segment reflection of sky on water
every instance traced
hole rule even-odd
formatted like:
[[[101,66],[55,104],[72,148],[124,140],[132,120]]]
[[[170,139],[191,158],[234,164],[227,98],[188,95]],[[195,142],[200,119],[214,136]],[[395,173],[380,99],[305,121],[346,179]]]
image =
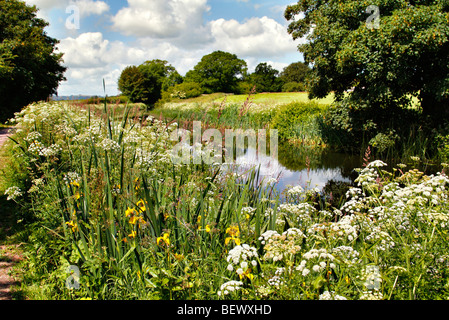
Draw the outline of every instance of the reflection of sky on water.
[[[264,155],[258,155],[256,149],[248,149],[245,155],[237,158],[235,163],[240,166],[236,172],[241,173],[250,168],[260,165],[260,175],[267,180],[271,178],[279,178],[277,188],[280,191],[284,190],[288,185],[296,186],[299,185],[304,188],[310,189],[316,187],[322,190],[328,181],[332,180],[351,183],[351,180],[342,176],[340,168],[334,168],[316,169],[310,168],[310,170],[292,171],[284,167],[277,159]]]

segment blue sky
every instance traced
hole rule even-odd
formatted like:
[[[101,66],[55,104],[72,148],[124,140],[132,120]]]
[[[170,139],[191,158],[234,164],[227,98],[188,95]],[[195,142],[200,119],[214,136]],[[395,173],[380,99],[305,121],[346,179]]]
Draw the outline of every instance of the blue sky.
[[[28,5],[36,5],[39,9],[38,16],[51,23],[46,30],[49,35],[60,40],[58,50],[64,53],[64,63],[68,68],[66,75],[67,81],[62,82],[58,90],[58,95],[70,95],[74,94],[103,95],[103,78],[106,82],[106,94],[113,95],[118,94],[117,81],[121,72],[126,66],[140,64],[147,60],[159,59],[166,60],[183,75],[197,64],[203,56],[217,50],[231,52],[247,62],[249,70],[253,71],[259,62],[267,62],[280,71],[289,64],[304,59],[297,49],[302,40],[293,41],[287,30],[288,23],[284,18],[283,13],[287,5],[294,3],[294,0],[118,0],[111,1],[90,0],[25,0]]]

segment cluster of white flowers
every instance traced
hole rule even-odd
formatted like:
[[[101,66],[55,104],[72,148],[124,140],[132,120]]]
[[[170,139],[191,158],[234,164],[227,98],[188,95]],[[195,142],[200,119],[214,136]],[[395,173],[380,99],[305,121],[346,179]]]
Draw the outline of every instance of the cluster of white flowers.
[[[257,260],[258,256],[257,249],[246,244],[242,244],[237,246],[230,250],[227,257],[227,261],[229,264],[227,268],[230,272],[235,270],[238,275],[241,275],[247,271],[251,264],[253,267],[257,267]]]
[[[296,186],[292,187],[287,190],[287,194],[291,196],[296,196],[300,195],[304,193],[304,189],[300,186]]]
[[[346,198],[351,198],[357,200],[361,197],[363,196],[363,190],[361,188],[351,187],[350,187],[348,191],[346,193]]]
[[[425,214],[425,215],[430,222],[435,224],[442,228],[446,228],[449,227],[449,213],[445,212],[429,212]],[[422,221],[424,222],[426,221],[425,217]]]
[[[347,246],[340,246],[332,249],[331,252],[334,257],[342,263],[349,266],[353,266],[358,264],[359,262],[360,264],[359,252],[351,247]]]
[[[364,291],[360,297],[359,300],[383,300],[383,295],[380,291],[376,290],[372,290],[368,291]]]
[[[268,230],[261,235],[258,240],[261,241],[261,244],[264,245],[266,244],[268,240],[274,238],[274,236],[279,236],[279,233],[276,231],[272,230]]]
[[[109,138],[105,138],[99,143],[99,147],[103,149],[104,151],[117,152],[121,150],[120,146],[118,142],[110,139]]]
[[[365,209],[365,203],[364,205],[363,200],[354,199],[348,200],[350,201],[345,202],[341,208],[341,211],[346,212],[351,214],[363,212],[364,207]]]
[[[28,151],[35,154],[38,154],[39,156],[48,157],[56,156],[61,150],[62,152],[62,147],[57,144],[54,144],[48,147],[45,147],[45,145],[39,141],[35,140],[32,142],[28,148]]]
[[[311,270],[317,273],[324,271],[328,267],[333,269],[336,267],[333,262],[335,258],[331,253],[328,253],[326,249],[312,249],[307,252],[302,256],[303,260],[300,263],[295,269],[300,272],[305,277],[310,274]]]
[[[31,153],[38,154],[45,146],[39,141],[34,141],[29,145],[28,150]]]
[[[289,256],[293,256],[298,253],[301,249],[301,241],[305,236],[302,231],[296,228],[290,228],[281,235],[275,231],[269,230],[262,234],[259,239],[264,246],[265,253],[262,259],[266,260],[281,261],[284,257]]]
[[[358,177],[355,180],[359,186],[366,188],[370,188],[372,186],[377,184],[376,182],[379,177],[377,171],[374,167],[368,167],[367,165],[367,167],[361,170]]]
[[[34,142],[35,140],[39,140],[42,136],[39,132],[35,131],[31,132],[30,132],[24,140],[28,142]]]
[[[272,277],[267,281],[269,285],[274,287],[279,288],[282,284],[283,286],[284,282],[281,278],[280,276],[276,275]]]
[[[379,290],[381,285],[382,280],[379,267],[374,265],[368,265],[362,270],[362,274],[361,277],[365,280],[364,284],[367,289],[370,290]]]
[[[5,191],[5,195],[9,196],[7,198],[8,202],[10,200],[16,200],[17,198],[22,196],[23,194],[20,188],[16,186],[14,186],[9,188]]]
[[[358,219],[353,215],[348,215],[343,217],[337,222],[333,222],[319,223],[311,225],[307,230],[307,236],[309,236],[321,239],[329,238],[336,241],[340,241],[344,242],[349,241],[351,242],[357,239],[358,235],[358,227],[357,223]]]
[[[63,120],[63,123],[55,126],[55,130],[59,133],[64,135],[67,137],[73,137],[77,135],[78,133],[76,129],[69,125],[67,120]]]
[[[242,215],[243,215],[248,217],[252,215],[256,210],[256,208],[248,207],[244,207],[241,209]]]
[[[80,182],[81,180],[81,176],[76,172],[69,172],[65,174],[63,178],[63,181],[68,184],[75,182]]]
[[[347,300],[345,297],[337,294],[333,291],[329,292],[330,291],[325,291],[319,296],[319,300]]]
[[[32,185],[28,191],[28,193],[31,193],[39,191],[40,189],[45,183],[43,178],[37,178],[39,179],[35,179],[32,181]]]
[[[289,215],[291,221],[297,224],[298,227],[302,227],[307,226],[313,221],[311,217],[317,210],[313,206],[308,203],[304,202],[305,203],[294,204],[290,204],[286,203],[279,205],[279,214],[280,218],[283,215],[288,217]]]
[[[39,151],[39,155],[45,157],[51,157],[55,156],[60,152],[62,151],[62,147],[57,144],[50,145],[52,146],[41,148]]]
[[[224,295],[224,296],[228,295],[233,292],[235,292],[241,289],[243,285],[243,282],[239,281],[229,281],[221,285],[221,286],[219,291],[217,292],[218,296],[220,296]]]
[[[370,168],[375,168],[384,167],[388,165],[384,162],[380,160],[375,160],[371,162],[365,167]]]

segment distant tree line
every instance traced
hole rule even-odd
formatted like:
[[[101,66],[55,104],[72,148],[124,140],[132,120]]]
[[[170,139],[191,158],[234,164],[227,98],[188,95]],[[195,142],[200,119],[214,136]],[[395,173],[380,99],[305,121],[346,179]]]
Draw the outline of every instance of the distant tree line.
[[[128,66],[122,72],[118,81],[118,89],[133,102],[140,102],[151,105],[162,99],[165,101],[173,98],[184,99],[195,97],[204,94],[220,92],[238,94],[245,94],[254,89],[258,92],[292,92],[305,91],[305,82],[311,70],[307,65],[301,62],[292,63],[280,72],[267,63],[260,63],[253,73],[249,73],[246,62],[233,54],[221,51],[216,51],[203,57],[199,63],[183,77],[167,61],[158,59],[145,62],[138,66]]]

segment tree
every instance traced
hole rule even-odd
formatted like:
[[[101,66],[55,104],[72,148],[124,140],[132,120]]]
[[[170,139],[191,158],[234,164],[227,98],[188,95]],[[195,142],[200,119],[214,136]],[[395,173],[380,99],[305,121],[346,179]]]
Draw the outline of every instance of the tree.
[[[270,65],[266,63],[259,63],[256,67],[255,72],[251,74],[250,79],[251,84],[256,86],[256,91],[260,93],[261,92],[277,92],[281,91],[282,86],[283,82],[279,78],[279,71],[275,69]]]
[[[0,0],[0,121],[6,120],[23,107],[33,102],[44,100],[56,93],[60,82],[65,80],[64,75],[66,67],[62,66],[62,53],[55,53],[58,40],[48,36],[44,30],[48,23],[36,17],[37,8],[33,6],[27,6],[24,2],[15,0]]]
[[[308,0],[300,0],[297,4],[288,6],[285,12],[285,18],[291,22],[287,31],[296,39],[307,35],[309,41],[298,48],[304,55],[305,61],[313,66],[309,83],[311,98],[323,98],[333,90],[340,101],[347,90],[354,88],[351,99],[357,101],[364,101],[372,105],[388,107],[392,105],[407,105],[414,96],[419,99],[423,112],[436,122],[449,112],[449,65],[447,61],[449,54],[449,5],[447,0],[427,1],[412,1],[398,0],[348,1],[332,0],[328,1]],[[370,22],[373,12],[367,10],[368,5],[376,5],[380,13],[380,23],[378,28]],[[299,18],[298,13],[304,13],[303,18]]]
[[[155,60],[147,61],[138,66],[129,66],[123,70],[118,81],[119,90],[133,102],[140,102],[151,105],[158,101],[162,95],[162,91],[182,82],[182,78],[173,66],[169,65],[167,61],[157,59]]]
[[[137,66],[127,66],[122,72],[120,77],[118,81],[118,86],[119,90],[133,102],[146,102],[148,98],[148,92],[144,85],[144,75]]]
[[[311,68],[306,64],[302,62],[295,62],[297,63],[293,63],[288,66],[284,68],[280,75],[280,79],[281,78],[283,82],[288,83],[293,82],[300,83],[304,83],[311,70]]]
[[[186,74],[185,81],[198,83],[204,89],[206,93],[222,92],[235,93],[238,91],[238,84],[246,74],[247,70],[247,65],[245,61],[237,58],[236,54],[233,54],[221,51],[216,51],[203,57],[199,63],[191,70]]]

